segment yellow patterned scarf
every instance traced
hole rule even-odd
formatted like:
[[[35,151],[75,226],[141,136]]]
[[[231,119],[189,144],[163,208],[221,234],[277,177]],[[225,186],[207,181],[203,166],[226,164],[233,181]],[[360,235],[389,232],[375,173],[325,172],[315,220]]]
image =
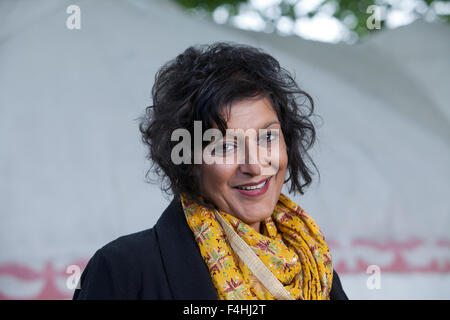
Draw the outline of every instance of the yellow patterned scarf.
[[[311,217],[285,195],[281,194],[271,216],[262,222],[261,234],[237,218],[222,211],[220,213],[246,243],[253,249],[256,254],[281,283],[294,299],[317,300],[329,299],[329,292],[331,288],[333,271],[329,249],[319,228]],[[182,194],[181,200],[187,222],[194,235],[202,256],[208,267],[219,298],[223,300],[243,299],[248,300],[273,300],[274,298],[233,251],[227,240],[220,224],[216,219],[213,211],[190,200]]]

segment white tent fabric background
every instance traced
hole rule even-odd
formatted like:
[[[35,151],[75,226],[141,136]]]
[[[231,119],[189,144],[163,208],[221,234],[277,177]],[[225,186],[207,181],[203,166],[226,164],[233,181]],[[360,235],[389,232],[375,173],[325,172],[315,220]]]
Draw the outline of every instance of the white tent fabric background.
[[[0,298],[70,298],[72,292],[67,286],[67,265],[85,263],[97,249],[117,237],[153,226],[167,204],[158,187],[144,183],[144,175],[148,167],[136,120],[151,102],[150,91],[156,71],[164,63],[191,45],[227,40],[258,46],[275,56],[289,70],[295,73],[297,81],[315,100],[317,112],[324,121],[318,121],[318,141],[312,153],[321,175],[320,183],[315,182],[304,196],[294,196],[296,201],[315,218],[330,243],[334,262],[349,297],[355,299],[385,299],[450,298],[450,182],[450,94],[449,25],[418,23],[378,34],[355,46],[318,43],[297,38],[242,31],[193,18],[168,1],[3,1],[0,7]],[[66,8],[73,3],[81,8],[81,30],[68,30]],[[381,269],[381,289],[368,289],[367,265],[378,265]]]

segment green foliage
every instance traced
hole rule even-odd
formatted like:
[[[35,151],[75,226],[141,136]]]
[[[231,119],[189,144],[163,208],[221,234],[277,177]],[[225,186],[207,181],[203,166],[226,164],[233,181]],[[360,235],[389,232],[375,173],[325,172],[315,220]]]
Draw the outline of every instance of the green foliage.
[[[175,2],[179,3],[179,4],[188,9],[196,9],[205,10],[209,13],[212,13],[214,10],[220,6],[225,5],[232,7],[237,11],[239,4],[248,2],[246,1],[248,0],[175,0]]]
[[[394,9],[390,3],[385,0],[325,0],[315,9],[300,16],[296,12],[295,7],[298,2],[307,0],[283,0],[277,5],[282,15],[276,19],[269,17],[264,13],[255,8],[254,9],[267,24],[274,27],[280,17],[289,17],[294,21],[298,19],[314,17],[316,14],[321,13],[325,10],[330,14],[330,7],[333,12],[331,14],[345,25],[347,29],[359,38],[363,37],[370,33],[385,29],[386,25],[385,16]],[[251,5],[250,1],[246,0],[172,0],[189,10],[200,12],[212,17],[213,13],[218,7],[225,7],[230,17],[238,15],[240,6],[244,4]],[[367,9],[372,5],[378,5],[382,10],[382,17],[380,21],[380,29],[374,28],[370,30],[367,26],[368,18],[373,15],[373,11]],[[423,4],[420,11],[417,7],[414,11],[415,16],[422,19],[429,11],[433,10],[433,3],[439,1],[433,0],[423,0]],[[447,14],[443,15],[437,15],[435,19],[450,23],[450,15]],[[438,2],[449,2],[449,0],[441,0]]]

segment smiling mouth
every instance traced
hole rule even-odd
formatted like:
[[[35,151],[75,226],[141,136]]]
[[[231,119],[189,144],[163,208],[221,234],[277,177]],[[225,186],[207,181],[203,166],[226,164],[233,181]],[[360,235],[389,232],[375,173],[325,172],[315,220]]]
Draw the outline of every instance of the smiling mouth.
[[[240,190],[255,190],[263,188],[267,183],[270,178],[268,178],[266,179],[260,183],[253,185],[247,185],[237,186],[236,188]]]
[[[271,176],[265,179],[254,183],[250,183],[234,187],[237,191],[244,195],[253,197],[261,195],[265,193],[268,189],[270,182],[270,181],[273,176]]]

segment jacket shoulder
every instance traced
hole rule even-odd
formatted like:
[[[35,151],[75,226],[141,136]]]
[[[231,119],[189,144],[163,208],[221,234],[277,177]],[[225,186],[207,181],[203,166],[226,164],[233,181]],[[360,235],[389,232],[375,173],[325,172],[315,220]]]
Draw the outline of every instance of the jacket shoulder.
[[[123,258],[137,258],[141,255],[135,255],[140,253],[141,254],[148,250],[155,249],[157,242],[156,236],[154,228],[150,228],[148,229],[126,235],[117,238],[108,243],[95,252],[114,256],[119,256]]]
[[[333,271],[333,276],[332,285],[330,293],[330,299],[333,300],[348,300],[348,298],[343,288],[339,278],[338,274],[334,269]]]
[[[158,270],[160,258],[159,250],[159,246],[154,229],[150,228],[142,231],[122,236],[108,243],[96,251],[88,263],[81,276],[79,288],[75,290],[73,299],[138,299],[142,291],[142,284],[144,279],[154,272]]]

